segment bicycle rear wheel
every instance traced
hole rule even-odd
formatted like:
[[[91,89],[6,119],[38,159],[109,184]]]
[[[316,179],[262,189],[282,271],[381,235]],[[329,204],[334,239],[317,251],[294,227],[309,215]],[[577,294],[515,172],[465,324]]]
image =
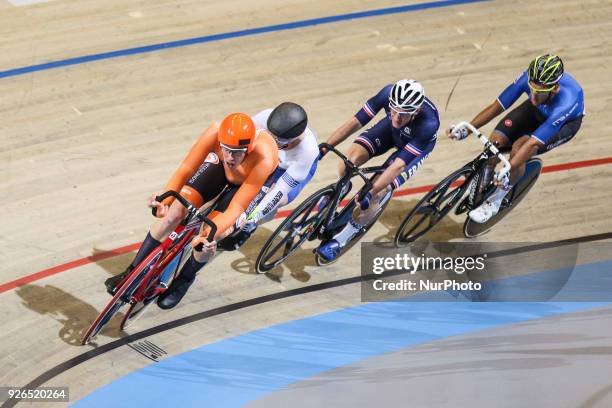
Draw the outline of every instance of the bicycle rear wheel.
[[[464,224],[464,235],[469,238],[477,237],[486,233],[495,225],[499,222],[514,208],[521,202],[538,179],[542,169],[542,161],[538,158],[532,158],[527,163],[525,173],[508,194],[504,200],[498,213],[486,222],[481,224],[475,222],[468,216]]]
[[[400,225],[395,235],[394,242],[396,247],[402,247],[418,239],[426,233],[451,211],[454,206],[458,203],[465,193],[469,185],[468,180],[473,173],[473,171],[470,167],[466,166],[449,175],[425,195],[407,215]]]
[[[329,203],[334,193],[334,186],[330,185],[316,192],[308,198],[293,211],[279,226],[267,240],[256,260],[256,271],[264,274],[282,263],[304,243],[318,227],[322,218],[326,215],[326,211],[319,211],[319,206],[325,199]]]

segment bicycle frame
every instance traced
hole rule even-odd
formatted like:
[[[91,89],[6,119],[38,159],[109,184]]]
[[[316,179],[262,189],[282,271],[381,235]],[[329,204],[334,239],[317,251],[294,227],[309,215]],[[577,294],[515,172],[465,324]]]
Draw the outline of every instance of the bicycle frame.
[[[480,171],[487,163],[491,158],[496,157],[502,162],[503,167],[495,176],[498,180],[508,174],[511,167],[508,160],[499,148],[473,126],[467,122],[460,122],[455,128],[465,127],[475,134],[480,141],[484,144],[485,148],[475,159],[463,166],[471,168],[472,172],[466,181],[468,183],[469,193],[466,199],[462,204],[465,204],[466,208],[470,210],[479,204],[477,198],[478,189],[482,184],[480,178]]]
[[[347,157],[332,146],[326,143],[322,143],[318,146],[324,148],[336,154],[344,163],[348,170],[345,173],[336,184],[335,190],[331,200],[327,207],[327,212],[323,218],[322,222],[315,226],[313,234],[320,238],[327,230],[331,229],[334,221],[334,214],[341,201],[341,194],[344,187],[351,179],[357,176],[361,177],[365,184],[359,192],[361,198],[372,188],[372,179],[375,175],[383,172],[385,167],[379,166],[369,167],[361,169],[350,161]],[[368,177],[366,176],[374,172],[374,176]]]
[[[149,291],[152,283],[152,279],[159,279],[162,273],[155,273],[158,271],[163,271],[174,259],[177,253],[183,250],[185,245],[197,232],[204,223],[212,227],[207,239],[212,240],[218,227],[210,220],[207,217],[223,194],[222,192],[212,206],[205,211],[201,212],[179,194],[173,191],[168,191],[160,196],[156,197],[156,201],[161,202],[169,197],[173,197],[186,207],[188,214],[181,223],[167,238],[162,244],[161,256],[149,270],[143,279],[138,281],[138,286],[135,292],[131,294],[129,302],[134,303],[155,297],[162,293],[167,289],[167,285],[155,285],[153,292]],[[153,215],[156,215],[157,207],[152,209]],[[174,270],[173,275],[178,271]]]

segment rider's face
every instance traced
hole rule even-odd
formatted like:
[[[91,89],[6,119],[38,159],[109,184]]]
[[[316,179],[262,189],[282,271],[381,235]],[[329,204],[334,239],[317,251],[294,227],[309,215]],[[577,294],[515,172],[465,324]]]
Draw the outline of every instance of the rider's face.
[[[528,85],[531,91],[530,101],[533,105],[537,106],[546,103],[552,95],[554,95],[558,89],[558,85],[549,86],[545,86],[534,84],[528,81]]]
[[[230,169],[234,169],[245,159],[246,155],[246,149],[238,150],[230,150],[222,147],[223,160]]]
[[[405,126],[413,120],[416,115],[418,111],[413,112],[409,112],[391,106],[390,109],[392,125],[395,128],[400,128]]]

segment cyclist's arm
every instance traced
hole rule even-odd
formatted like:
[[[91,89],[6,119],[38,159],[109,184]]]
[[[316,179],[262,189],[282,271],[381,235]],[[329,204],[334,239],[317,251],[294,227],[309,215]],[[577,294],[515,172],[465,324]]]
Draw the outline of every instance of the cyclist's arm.
[[[385,188],[390,184],[397,188],[408,180],[417,167],[405,168],[410,163],[415,163],[416,160],[431,152],[431,148],[427,148],[436,140],[440,124],[437,114],[436,117],[429,118],[423,125],[414,131],[414,139],[405,145],[398,153],[396,158],[375,182],[373,188],[372,195]]]
[[[487,124],[494,118],[510,107],[522,94],[527,92],[527,82],[528,80],[526,71],[524,71],[500,94],[496,100],[484,109],[472,119],[471,123],[474,127],[479,128]]]
[[[398,157],[394,160],[376,180],[373,184],[371,191],[372,195],[374,196],[379,192],[383,190],[388,186],[393,183],[398,176],[403,172],[407,163],[403,159]]]
[[[493,119],[504,111],[503,107],[497,99],[484,109],[473,118],[470,123],[476,128],[480,128],[488,123]]]
[[[516,152],[509,161],[510,161],[511,168],[515,168],[521,165],[537,153],[539,148],[545,145],[533,137],[530,137]]]
[[[270,174],[272,174],[277,164],[274,158],[266,158],[256,165],[247,177],[245,181],[239,188],[225,211],[214,216],[213,219],[218,228],[215,239],[224,233],[228,228],[233,227],[236,221],[242,213],[246,210],[248,206],[259,192]]]
[[[192,147],[187,155],[172,176],[166,185],[166,190],[180,191],[187,181],[197,170],[209,153],[214,151],[217,139],[218,124],[214,124],[204,131],[204,132]],[[172,197],[163,202],[168,205],[173,201]]]
[[[363,126],[358,120],[354,115],[347,121],[332,133],[332,134],[325,142],[333,146],[336,146],[341,143],[345,140],[352,134],[358,130]]]
[[[392,85],[387,85],[381,89],[378,93],[366,101],[362,108],[350,119],[332,133],[332,135],[328,138],[327,143],[336,146],[341,143],[352,134],[367,124],[387,104]]]

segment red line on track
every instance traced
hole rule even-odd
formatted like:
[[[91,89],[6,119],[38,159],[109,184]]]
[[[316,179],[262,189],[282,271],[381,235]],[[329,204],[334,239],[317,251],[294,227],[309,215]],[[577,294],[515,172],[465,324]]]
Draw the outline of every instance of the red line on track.
[[[87,257],[75,260],[34,273],[0,285],[0,293],[2,293],[20,286],[78,267],[112,257],[138,249],[141,243],[136,243]],[[547,173],[587,167],[608,164],[612,164],[612,157],[574,162],[566,163],[557,165],[545,166],[541,172]],[[427,185],[418,187],[403,189],[395,192],[393,196],[398,197],[427,192],[436,185]],[[277,212],[276,218],[281,218],[285,217],[291,213],[292,209]],[[349,200],[343,200],[340,205],[346,205]]]

